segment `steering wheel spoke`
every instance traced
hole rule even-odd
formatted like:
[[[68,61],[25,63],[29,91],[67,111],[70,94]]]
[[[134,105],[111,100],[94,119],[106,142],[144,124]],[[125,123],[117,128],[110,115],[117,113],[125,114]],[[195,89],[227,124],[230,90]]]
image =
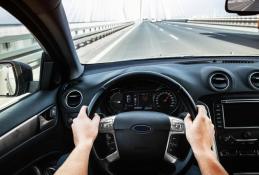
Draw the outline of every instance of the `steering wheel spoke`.
[[[115,116],[106,117],[101,119],[99,126],[99,133],[109,133],[113,134],[114,133],[114,129],[113,127],[114,121],[116,116],[114,115]]]
[[[169,117],[170,122],[171,126],[170,128],[170,132],[172,132],[172,134],[185,134],[185,128],[184,121],[182,119],[174,117]]]
[[[112,153],[105,157],[105,160],[109,163],[111,163],[119,159],[120,158],[118,150],[116,150],[116,151]]]
[[[178,147],[179,147],[179,137],[184,137],[185,135],[185,131],[184,122],[182,119],[174,117],[169,117],[170,123],[170,129],[168,137],[167,144],[164,157],[165,160],[171,163],[175,163],[178,159],[177,155],[176,155]]]
[[[116,116],[117,115],[113,115],[113,116],[106,117],[102,119],[101,120],[99,126],[99,133],[102,134],[106,134],[107,144],[111,151],[111,152],[103,159],[109,163],[111,163],[120,158],[116,141],[115,136],[115,132],[114,127],[113,127]]]

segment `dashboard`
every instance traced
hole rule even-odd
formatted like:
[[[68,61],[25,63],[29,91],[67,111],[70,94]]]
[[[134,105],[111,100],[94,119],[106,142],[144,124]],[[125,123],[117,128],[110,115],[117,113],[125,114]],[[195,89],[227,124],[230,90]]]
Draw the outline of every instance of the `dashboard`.
[[[259,121],[258,117],[259,97],[259,62],[255,59],[237,57],[232,60],[223,57],[219,58],[209,59],[202,58],[190,61],[163,59],[144,60],[88,65],[84,75],[78,80],[70,82],[62,88],[61,94],[59,98],[63,107],[62,114],[65,118],[75,117],[83,104],[88,105],[95,94],[105,83],[115,77],[124,73],[138,71],[146,71],[157,72],[168,76],[175,80],[185,88],[197,103],[201,103],[207,106],[210,116],[215,127],[215,147],[219,160],[229,173],[259,172],[259,168],[256,164],[259,160]],[[113,87],[104,99],[98,112],[103,114],[103,117],[127,111],[157,111],[176,116],[185,111],[180,99],[174,91],[158,81],[146,80],[131,80]]]

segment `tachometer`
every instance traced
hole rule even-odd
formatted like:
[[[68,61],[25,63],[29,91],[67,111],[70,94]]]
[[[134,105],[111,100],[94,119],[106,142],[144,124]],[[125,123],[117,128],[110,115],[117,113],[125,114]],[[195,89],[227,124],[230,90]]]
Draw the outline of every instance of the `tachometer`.
[[[121,92],[117,92],[113,94],[112,95],[110,98],[110,102],[109,100],[110,106],[113,112],[117,113],[123,110],[124,105],[123,104],[123,94]]]
[[[169,91],[162,91],[156,94],[154,99],[157,111],[158,111],[170,114],[176,110],[177,108],[177,99],[174,93]]]

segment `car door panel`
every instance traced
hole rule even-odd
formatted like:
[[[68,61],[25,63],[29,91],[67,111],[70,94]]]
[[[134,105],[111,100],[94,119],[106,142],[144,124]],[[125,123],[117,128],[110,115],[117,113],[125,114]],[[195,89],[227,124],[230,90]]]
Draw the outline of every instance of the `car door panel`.
[[[36,135],[37,129],[37,123],[38,117],[36,116],[34,116],[11,130],[2,136],[0,138],[0,155],[3,155],[16,146],[22,143],[28,139]]]
[[[34,161],[49,154],[54,153],[60,152],[64,146],[63,142],[63,138],[60,131],[64,131],[59,127],[63,127],[59,118],[58,112],[56,107],[56,103],[57,89],[52,91],[44,91],[35,93],[0,113],[0,120],[1,124],[0,133],[1,133],[0,140],[0,174],[5,173],[12,174],[32,163]]]
[[[0,136],[1,136],[23,122],[38,114],[42,111],[43,111],[50,106],[56,103],[56,98],[57,90],[53,90],[55,91],[40,91],[27,97],[23,100],[22,100],[10,107],[0,113],[0,121],[1,125],[0,130]]]

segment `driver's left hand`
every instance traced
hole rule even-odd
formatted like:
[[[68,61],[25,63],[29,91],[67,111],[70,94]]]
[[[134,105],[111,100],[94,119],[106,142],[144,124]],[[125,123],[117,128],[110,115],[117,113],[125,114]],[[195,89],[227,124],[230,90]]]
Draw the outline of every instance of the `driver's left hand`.
[[[75,146],[92,146],[95,139],[97,137],[100,119],[99,115],[95,114],[94,118],[91,120],[87,115],[86,110],[87,112],[87,107],[83,105],[78,115],[73,121],[72,125],[71,125],[73,133],[73,137]]]

